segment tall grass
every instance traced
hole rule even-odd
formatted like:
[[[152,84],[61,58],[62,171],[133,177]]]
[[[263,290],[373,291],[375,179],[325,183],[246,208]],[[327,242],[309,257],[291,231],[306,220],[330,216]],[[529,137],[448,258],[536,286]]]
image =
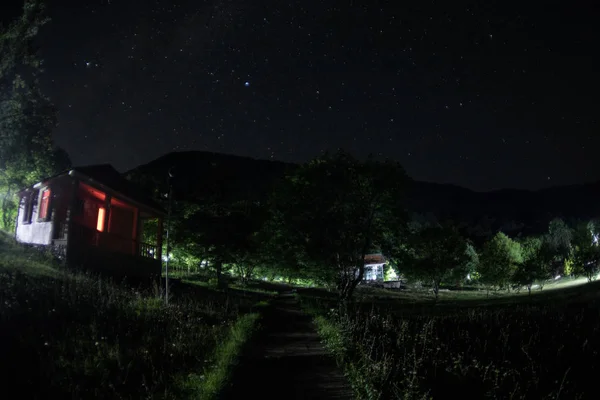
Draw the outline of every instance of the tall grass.
[[[235,327],[239,308],[234,299],[214,301],[201,298],[175,296],[168,308],[155,294],[116,284],[87,275],[69,273],[52,268],[46,256],[20,248],[5,238],[0,238],[0,345],[0,375],[17,390],[19,398],[172,398],[195,397],[182,382],[186,382],[192,372],[208,369],[219,360],[215,356],[216,346],[229,336],[231,326]]]
[[[518,399],[584,399],[597,397],[595,380],[600,372],[598,353],[600,346],[600,315],[597,303],[583,306],[520,306],[497,309],[474,309],[458,311],[444,316],[415,316],[405,317],[379,314],[376,309],[366,312],[346,313],[330,310],[315,319],[324,342],[344,365],[358,397],[366,399],[427,399],[431,398]]]
[[[217,347],[214,354],[214,362],[209,368],[205,368],[202,374],[190,374],[183,385],[187,389],[188,393],[193,393],[195,398],[202,400],[211,400],[216,399],[221,392],[230,381],[234,369],[239,362],[239,358],[244,346],[249,340],[258,328],[258,321],[261,315],[257,313],[243,315],[231,327],[227,338],[221,343]]]

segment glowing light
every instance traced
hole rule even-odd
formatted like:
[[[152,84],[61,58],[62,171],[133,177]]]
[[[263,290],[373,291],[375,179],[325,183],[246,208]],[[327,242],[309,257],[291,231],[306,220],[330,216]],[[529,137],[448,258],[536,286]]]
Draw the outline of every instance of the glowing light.
[[[247,80],[244,84],[245,87],[249,87],[250,86],[250,82],[248,81]]]
[[[98,211],[97,225],[97,229],[99,232],[103,232],[104,230],[104,224],[106,212],[105,208],[99,208]]]
[[[557,277],[556,275],[554,279],[557,280],[561,278],[561,275],[557,275]]]
[[[43,191],[41,201],[40,207],[39,218],[44,219],[48,218],[49,205],[51,194],[51,189],[47,189]]]

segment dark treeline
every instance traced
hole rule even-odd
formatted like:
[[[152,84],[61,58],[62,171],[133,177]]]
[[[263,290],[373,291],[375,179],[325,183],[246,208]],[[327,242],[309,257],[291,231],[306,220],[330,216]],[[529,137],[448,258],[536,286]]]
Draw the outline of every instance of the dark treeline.
[[[244,282],[255,277],[321,285],[337,291],[342,298],[349,299],[364,275],[364,255],[381,252],[389,259],[388,265],[399,276],[431,287],[436,296],[441,286],[479,283],[490,289],[533,288],[558,275],[585,275],[591,281],[597,272],[599,255],[597,241],[599,229],[592,206],[576,207],[569,204],[577,201],[577,194],[586,193],[594,186],[564,188],[573,194],[572,201],[553,203],[552,198],[563,199],[560,191],[476,193],[456,187],[416,182],[408,178],[399,164],[374,158],[359,160],[342,151],[324,155],[302,165],[295,165],[201,152],[172,153],[128,173],[128,177],[144,186],[167,205],[166,195],[171,183],[173,188],[172,248],[170,252],[173,266],[191,272],[210,272],[217,285],[225,285],[225,275],[235,274]],[[525,204],[517,204],[521,195]],[[532,199],[539,199],[537,208]]]

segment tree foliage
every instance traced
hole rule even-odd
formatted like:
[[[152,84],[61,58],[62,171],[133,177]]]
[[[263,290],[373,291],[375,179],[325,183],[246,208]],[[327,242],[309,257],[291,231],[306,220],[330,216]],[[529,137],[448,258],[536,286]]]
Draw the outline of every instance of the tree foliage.
[[[184,250],[201,260],[208,261],[214,270],[219,285],[223,285],[222,275],[224,265],[228,265],[236,271],[244,282],[250,279],[257,266],[264,262],[266,257],[261,252],[261,245],[262,241],[261,228],[262,224],[265,219],[261,210],[246,201],[229,203],[216,198],[203,204],[193,203],[179,203],[178,219],[173,222],[174,241]]]
[[[519,265],[523,260],[521,248],[520,244],[514,241],[502,232],[498,232],[492,239],[485,243],[480,259],[479,268],[480,280],[484,283],[501,288],[508,287],[508,284],[516,271]]]
[[[572,248],[573,252],[572,261],[574,269],[574,274],[583,275],[591,282],[598,273],[598,266],[600,259],[600,248],[597,241],[597,232],[595,224],[591,222],[580,222],[573,231],[572,238]]]
[[[52,131],[56,124],[56,113],[50,101],[40,90],[39,79],[42,64],[37,55],[34,40],[40,28],[49,21],[44,12],[44,4],[37,0],[25,0],[22,15],[4,29],[0,29],[0,186],[2,221],[3,229],[12,229],[16,207],[16,192],[22,187],[33,183],[45,176],[51,175],[71,165],[65,152],[55,147],[52,140]]]
[[[539,282],[540,288],[543,288],[543,283],[550,275],[551,257],[543,238],[531,236],[521,241],[522,262],[518,264],[515,272],[511,279],[512,283],[520,287],[525,286],[530,294],[534,282]]]
[[[300,167],[276,188],[272,201],[272,224],[279,254],[282,259],[296,259],[298,268],[317,281],[336,286],[342,300],[350,299],[356,286],[363,279],[365,255],[382,248],[386,242],[395,241],[405,221],[401,200],[403,184],[406,178],[404,171],[397,163],[379,162],[370,157],[366,162],[361,162],[341,151],[334,154],[327,154]]]
[[[404,273],[408,278],[429,282],[437,300],[440,286],[443,281],[460,279],[464,280],[468,273],[472,262],[475,262],[473,254],[468,247],[468,243],[454,227],[433,225],[425,227],[411,236],[410,244],[412,259],[405,264]]]
[[[573,238],[573,232],[569,226],[561,218],[554,218],[549,224],[548,232],[545,237],[545,240],[549,251],[554,254],[554,259],[562,265],[569,257],[571,253],[571,242]]]

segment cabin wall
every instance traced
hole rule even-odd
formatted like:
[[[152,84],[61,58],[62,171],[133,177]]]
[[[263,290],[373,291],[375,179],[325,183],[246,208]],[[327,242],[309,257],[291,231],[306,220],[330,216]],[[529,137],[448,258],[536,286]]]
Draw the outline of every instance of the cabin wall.
[[[26,202],[25,198],[21,198],[19,205],[15,237],[18,242],[39,245],[48,245],[52,243],[57,223],[65,220],[67,212],[70,196],[69,190],[71,181],[69,177],[61,177],[46,183],[41,189],[48,187],[51,191],[51,199],[49,205],[50,220],[44,221],[38,221],[40,206],[40,190],[34,190],[32,212],[30,222],[24,220]]]
[[[73,221],[78,224],[93,230],[97,230],[99,215],[99,209],[104,208],[106,209],[106,194],[100,190],[92,187],[83,183],[79,183],[76,193],[76,199],[73,211]],[[102,224],[102,229],[104,229],[104,224]]]
[[[17,242],[40,245],[48,245],[52,243],[53,227],[53,222],[52,220],[44,222],[37,222],[39,206],[36,202],[33,206],[33,211],[31,219],[31,223],[24,222],[23,219],[25,208],[25,200],[21,199],[19,206],[18,218],[15,236]]]
[[[377,281],[382,280],[384,279],[384,275],[383,270],[384,264],[367,264],[369,265],[365,265],[365,270],[363,280],[370,281]]]

